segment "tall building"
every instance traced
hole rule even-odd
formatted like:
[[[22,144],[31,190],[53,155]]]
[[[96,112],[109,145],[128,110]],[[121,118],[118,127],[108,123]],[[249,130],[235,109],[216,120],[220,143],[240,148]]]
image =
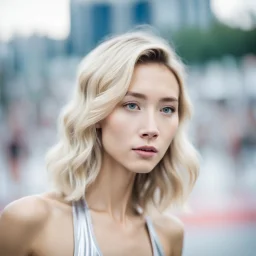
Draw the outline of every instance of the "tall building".
[[[150,1],[147,1],[143,0],[141,1],[136,1],[132,3],[131,10],[131,16],[132,14],[131,21],[132,25],[148,24],[152,24],[152,6]]]
[[[114,32],[113,31],[112,25],[114,20],[111,19],[115,18],[113,16],[113,11],[114,5],[108,2],[104,2],[100,3],[95,3],[91,5],[91,18],[90,16],[92,28],[91,34],[92,38],[92,43],[95,45],[105,37],[110,34]]]
[[[79,56],[83,56],[108,35],[120,33],[127,31],[133,28],[137,25],[144,24],[152,24],[152,0],[95,0],[71,0],[70,5],[70,18],[71,24],[70,29],[69,43],[72,53]]]
[[[70,33],[68,41],[69,41],[70,52],[73,54],[81,56],[83,55],[91,49],[91,32],[92,28],[90,23],[91,7],[90,3],[87,1],[70,0]]]
[[[8,45],[0,41],[0,119],[1,117],[2,112],[1,111],[1,107],[5,107],[7,106],[8,98],[8,80],[12,77],[14,76],[14,62],[13,53]]]
[[[155,0],[153,2],[153,8],[154,12],[153,14],[154,18],[154,22],[153,22],[156,27],[165,28],[173,30],[181,29],[187,27],[197,27],[203,29],[208,28],[212,23],[214,19],[213,13],[212,13],[210,5],[210,0],[163,0],[159,1]]]

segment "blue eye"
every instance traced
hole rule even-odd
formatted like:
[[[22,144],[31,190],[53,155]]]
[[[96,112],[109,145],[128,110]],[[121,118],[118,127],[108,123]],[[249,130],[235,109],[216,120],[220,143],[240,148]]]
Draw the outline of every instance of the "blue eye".
[[[135,110],[136,108],[137,106],[138,108],[138,105],[134,103],[128,103],[124,105],[125,107],[131,110]]]
[[[169,107],[164,107],[162,110],[162,112],[166,114],[170,114],[174,112],[175,110],[173,108]]]

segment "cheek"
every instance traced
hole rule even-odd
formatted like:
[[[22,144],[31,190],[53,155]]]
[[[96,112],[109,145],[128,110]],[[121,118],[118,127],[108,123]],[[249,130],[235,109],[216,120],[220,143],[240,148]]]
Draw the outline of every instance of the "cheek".
[[[125,120],[121,117],[123,116],[114,113],[114,114],[109,115],[104,121],[102,125],[102,134],[110,135],[111,134],[116,134],[116,136],[120,136],[124,130],[125,124],[124,126],[124,122]]]
[[[179,118],[177,114],[176,118],[175,118],[173,123],[172,124],[172,128],[171,128],[173,136],[175,135],[178,129],[179,125]]]
[[[164,141],[167,143],[165,144],[170,144],[174,137],[178,129],[179,125],[179,118],[177,117],[173,119],[172,118],[170,125],[169,124],[169,129],[164,131]]]
[[[124,116],[117,112],[110,115],[103,121],[101,126],[102,130],[102,142],[105,149],[110,148],[114,149],[116,147],[120,149],[120,144],[124,143],[124,145],[126,141],[129,136],[129,124],[128,126],[127,121],[124,117]]]

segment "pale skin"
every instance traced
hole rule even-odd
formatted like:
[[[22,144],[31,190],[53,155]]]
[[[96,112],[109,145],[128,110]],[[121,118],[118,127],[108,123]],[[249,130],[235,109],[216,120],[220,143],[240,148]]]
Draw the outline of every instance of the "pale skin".
[[[144,216],[136,214],[129,204],[133,183],[136,173],[146,173],[151,171],[159,162],[168,148],[179,125],[178,108],[179,87],[175,77],[169,69],[161,64],[141,64],[135,67],[133,78],[127,94],[106,119],[97,124],[97,128],[102,130],[103,162],[100,173],[96,181],[86,193],[86,200],[91,212],[94,232],[101,251],[104,256],[145,256],[153,255],[148,232],[146,228]],[[61,197],[51,192],[22,198],[12,203],[5,208],[0,218],[0,255],[11,256],[70,256],[74,255],[72,211],[71,203],[66,201]],[[181,256],[183,243],[183,224],[173,216],[167,216],[159,214],[152,217],[153,224],[157,233],[166,256]],[[159,151],[152,158],[144,158],[138,155],[133,149],[145,145],[154,146]]]

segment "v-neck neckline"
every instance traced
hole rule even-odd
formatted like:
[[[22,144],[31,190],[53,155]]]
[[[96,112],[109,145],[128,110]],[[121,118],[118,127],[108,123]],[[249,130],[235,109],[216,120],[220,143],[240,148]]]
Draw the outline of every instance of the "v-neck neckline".
[[[103,256],[103,253],[102,253],[95,234],[93,226],[92,219],[89,207],[88,206],[85,199],[83,199],[86,212],[86,215],[89,223],[88,224],[90,228],[90,231],[93,242],[93,244],[96,249],[99,256]],[[150,221],[148,216],[145,216],[145,221],[146,229],[150,239],[151,247],[153,254],[152,256],[156,256],[156,246],[154,242],[153,235],[150,227],[149,222]]]

